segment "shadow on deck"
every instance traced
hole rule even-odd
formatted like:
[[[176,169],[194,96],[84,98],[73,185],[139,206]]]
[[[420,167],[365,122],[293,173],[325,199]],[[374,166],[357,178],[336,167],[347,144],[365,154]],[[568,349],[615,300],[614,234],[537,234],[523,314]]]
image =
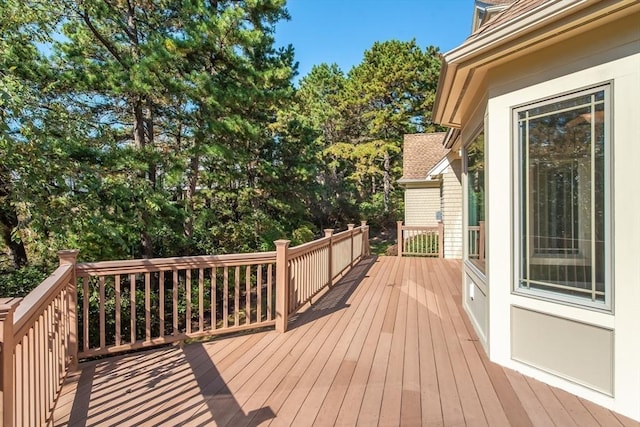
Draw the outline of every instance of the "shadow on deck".
[[[287,334],[264,331],[178,347],[169,347],[84,363],[65,385],[54,415],[54,425],[218,425],[222,426],[289,425],[489,425],[493,426],[574,425],[638,426],[634,422],[594,404],[489,362],[460,305],[461,262],[441,259],[373,257],[364,260],[307,310],[293,319]]]

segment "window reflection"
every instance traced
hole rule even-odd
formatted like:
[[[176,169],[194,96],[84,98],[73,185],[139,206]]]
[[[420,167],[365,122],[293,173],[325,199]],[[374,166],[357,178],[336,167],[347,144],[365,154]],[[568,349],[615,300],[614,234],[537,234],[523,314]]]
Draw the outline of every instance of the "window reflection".
[[[481,132],[466,149],[467,169],[467,211],[468,215],[467,252],[467,258],[484,273],[485,269],[486,248],[485,229],[485,157],[484,153],[485,147],[485,143],[484,132]]]

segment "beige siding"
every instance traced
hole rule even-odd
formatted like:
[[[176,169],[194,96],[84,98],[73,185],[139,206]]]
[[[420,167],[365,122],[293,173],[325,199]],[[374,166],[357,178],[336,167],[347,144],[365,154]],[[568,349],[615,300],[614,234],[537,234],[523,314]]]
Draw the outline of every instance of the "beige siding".
[[[611,330],[517,307],[511,306],[511,341],[512,355],[514,359],[610,395],[613,393],[613,371],[614,335]]]
[[[409,188],[405,189],[405,224],[411,226],[437,226],[436,212],[440,210],[440,188],[437,186],[429,188]]]
[[[442,190],[442,206],[444,229],[444,254],[445,258],[462,258],[462,198],[461,175],[461,159],[455,159],[443,175]]]
[[[477,285],[472,277],[465,273],[464,278],[465,287],[464,292],[464,305],[478,334],[480,340],[483,346],[486,348],[488,331],[488,299],[486,294],[481,287]]]

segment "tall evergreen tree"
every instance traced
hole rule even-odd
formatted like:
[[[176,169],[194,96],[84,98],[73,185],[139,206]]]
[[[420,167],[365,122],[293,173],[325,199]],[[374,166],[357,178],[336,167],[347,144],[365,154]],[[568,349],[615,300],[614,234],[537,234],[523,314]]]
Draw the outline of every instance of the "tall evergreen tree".
[[[356,156],[359,173],[368,177],[371,181],[369,197],[373,197],[382,186],[383,213],[389,213],[391,200],[393,184],[401,172],[398,155],[401,151],[401,147],[403,134],[408,133],[432,131],[436,129],[430,118],[437,86],[440,64],[440,60],[437,48],[430,46],[423,51],[414,40],[407,42],[393,40],[385,42],[377,42],[365,52],[363,62],[352,69],[349,73],[341,106],[343,114],[349,124],[350,142],[365,146],[358,148],[362,155]],[[361,182],[365,180],[363,176],[357,179]]]

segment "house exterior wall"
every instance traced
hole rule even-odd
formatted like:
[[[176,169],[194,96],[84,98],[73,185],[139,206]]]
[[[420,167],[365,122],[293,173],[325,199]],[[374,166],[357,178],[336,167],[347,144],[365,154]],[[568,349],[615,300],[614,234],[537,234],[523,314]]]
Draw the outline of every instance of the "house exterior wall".
[[[461,182],[462,164],[460,159],[455,159],[451,161],[450,165],[442,176],[442,213],[444,228],[444,257],[458,259],[462,258],[462,189]]]
[[[491,360],[593,401],[640,421],[640,336],[638,332],[640,320],[640,198],[635,194],[640,178],[640,152],[638,119],[640,114],[640,36],[637,29],[640,16],[636,13],[607,26],[597,28],[578,37],[550,47],[492,71],[487,80],[486,172],[487,198],[487,238],[488,246],[486,282],[489,310],[487,342]],[[596,309],[513,292],[519,268],[518,251],[519,243],[517,165],[514,147],[518,140],[514,136],[513,111],[514,107],[603,84],[610,84],[612,117],[610,130],[612,149],[611,182],[607,183],[612,192],[612,202],[609,208],[613,233],[611,243],[612,308]],[[594,365],[577,369],[566,361],[568,357],[584,357],[585,352],[597,359]],[[520,334],[536,334],[537,346],[530,346],[520,340]],[[565,354],[567,336],[575,341],[576,354]],[[465,307],[471,316],[469,288],[465,283]],[[567,332],[565,338],[556,337],[560,330]],[[539,346],[545,346],[545,355],[539,353]]]
[[[468,241],[469,232],[468,227],[469,222],[468,203],[468,183],[464,158],[461,163],[463,169],[462,180],[462,195],[463,205],[462,228],[463,254],[463,275],[462,304],[473,325],[484,348],[489,352],[490,321],[490,303],[491,289],[486,274],[479,270],[475,264],[468,259],[469,246]],[[476,104],[477,108],[466,118],[465,126],[461,128],[460,144],[463,148],[469,145],[484,126],[486,106],[487,102],[483,99]],[[485,176],[485,192],[489,190],[488,176]],[[487,257],[491,256],[490,248],[487,244]],[[490,228],[487,222],[486,229]]]
[[[405,224],[409,226],[437,226],[438,222],[436,218],[436,212],[441,211],[440,196],[440,188],[439,183],[433,183],[438,186],[423,188],[405,188]]]

